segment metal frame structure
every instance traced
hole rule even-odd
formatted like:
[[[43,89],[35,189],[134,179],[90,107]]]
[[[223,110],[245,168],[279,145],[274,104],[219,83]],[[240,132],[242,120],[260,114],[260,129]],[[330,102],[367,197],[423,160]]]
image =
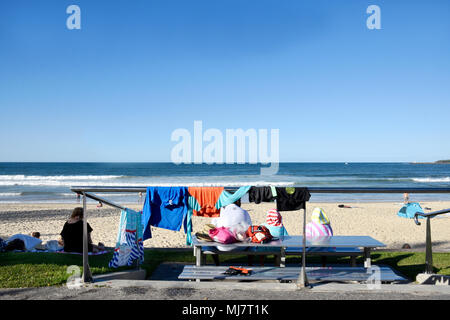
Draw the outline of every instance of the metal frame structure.
[[[427,213],[416,212],[414,216],[414,220],[417,226],[418,225],[422,224],[418,221],[418,216],[421,216],[426,218],[427,219],[426,224],[426,262],[425,260],[426,268],[425,273],[430,274],[434,273],[433,272],[433,262],[432,253],[431,230],[431,218],[443,214],[450,213],[450,209],[447,209],[443,210]]]
[[[121,210],[125,210],[125,208],[113,202],[95,195],[93,192],[111,193],[146,193],[147,187],[90,187],[77,186],[71,187],[71,191],[83,196],[84,223],[83,224],[83,282],[92,282],[93,280],[88,261],[88,244],[86,198],[92,199]],[[384,193],[412,193],[435,194],[450,193],[450,188],[397,188],[349,187],[308,187],[309,193],[327,193],[340,194],[363,193],[381,194]],[[414,218],[415,224],[420,225],[417,216],[427,217],[426,244],[426,273],[433,273],[432,260],[431,228],[430,219],[438,215],[450,212],[449,209],[428,213],[423,213],[417,212]],[[306,275],[306,254],[302,254],[302,264],[297,286],[302,289],[310,286]],[[303,214],[303,252],[306,253],[306,204]],[[234,186],[224,188],[228,191],[236,191],[240,186]],[[290,187],[296,187],[291,185]]]

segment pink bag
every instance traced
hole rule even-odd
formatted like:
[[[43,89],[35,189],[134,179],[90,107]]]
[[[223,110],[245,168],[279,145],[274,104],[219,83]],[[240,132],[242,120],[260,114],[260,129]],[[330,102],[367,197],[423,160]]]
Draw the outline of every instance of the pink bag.
[[[236,242],[236,238],[234,236],[231,232],[231,231],[224,227],[218,227],[220,228],[216,228],[209,230],[209,234],[210,238],[217,242],[223,243],[224,244],[228,244]]]

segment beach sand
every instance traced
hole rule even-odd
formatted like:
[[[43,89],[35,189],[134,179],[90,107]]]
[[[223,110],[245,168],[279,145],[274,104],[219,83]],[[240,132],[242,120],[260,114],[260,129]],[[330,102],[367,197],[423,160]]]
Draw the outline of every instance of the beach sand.
[[[403,204],[382,202],[372,203],[351,203],[352,208],[339,208],[337,203],[318,203],[308,202],[307,207],[307,222],[309,222],[312,211],[315,207],[323,208],[330,220],[335,235],[368,235],[386,244],[388,249],[399,249],[407,242],[413,250],[424,251],[426,226],[425,219],[420,219],[421,225],[417,226],[412,219],[398,218],[397,213]],[[39,231],[44,241],[57,239],[65,222],[74,208],[81,205],[76,203],[72,204],[27,204],[0,204],[0,237],[5,239],[14,234],[20,233],[28,234],[34,231]],[[120,211],[105,205],[101,208],[97,208],[95,204],[88,204],[87,217],[89,223],[93,229],[92,238],[95,243],[102,242],[108,247],[114,247],[120,218]],[[153,238],[144,241],[145,247],[185,247],[185,235],[183,229],[179,232],[152,227]],[[433,247],[435,251],[450,251],[450,216],[445,215],[438,218],[433,219],[431,224]],[[303,227],[303,210],[282,212],[284,224],[290,235],[300,235]],[[243,203],[241,207],[248,211],[254,225],[264,223],[267,211],[274,207],[274,203]],[[429,207],[432,211],[450,208],[450,202],[421,202],[422,208]],[[196,232],[202,229],[203,225],[210,222],[210,218],[193,217],[193,231]],[[142,205],[134,204],[127,206],[131,209],[140,210]]]

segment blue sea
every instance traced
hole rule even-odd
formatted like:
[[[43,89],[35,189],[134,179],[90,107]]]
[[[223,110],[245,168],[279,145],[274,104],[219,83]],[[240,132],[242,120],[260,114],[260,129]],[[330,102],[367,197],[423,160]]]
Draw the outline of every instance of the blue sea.
[[[29,163],[0,163],[0,203],[47,202],[56,202],[73,203],[77,202],[75,194],[69,190],[71,186],[167,186],[171,185],[202,186],[276,185],[281,186],[295,185],[311,187],[450,187],[450,164],[380,163],[280,163],[277,175],[260,175],[261,165],[239,164],[225,165],[178,165],[170,163]],[[366,201],[403,201],[403,194],[313,194],[310,201],[343,202]],[[136,203],[140,200],[138,194],[98,194],[117,202]],[[427,200],[450,200],[450,194],[411,194],[410,200],[422,201]]]

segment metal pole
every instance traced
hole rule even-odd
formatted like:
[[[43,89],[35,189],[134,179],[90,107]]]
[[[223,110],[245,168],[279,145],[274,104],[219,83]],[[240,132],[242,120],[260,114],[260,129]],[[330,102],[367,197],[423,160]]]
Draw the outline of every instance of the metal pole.
[[[305,205],[303,217],[303,242],[302,261],[302,265],[297,283],[297,287],[302,288],[309,287],[309,284],[306,273],[306,202]]]
[[[433,264],[432,251],[431,232],[431,221],[430,223],[431,218],[427,216],[426,233],[426,269],[425,273],[430,274],[434,273],[433,272]]]
[[[96,195],[91,193],[85,192],[86,197],[87,197],[100,202],[116,208],[121,210],[125,210],[127,209],[123,207],[119,205],[118,205],[113,202],[109,200],[107,200]]]
[[[362,188],[354,187],[308,187],[309,193],[340,193],[338,194],[347,193],[424,193],[428,194],[433,193],[450,193],[450,188],[382,188],[360,187]],[[133,193],[146,192],[147,187],[113,187],[91,186],[72,186],[70,190],[77,193],[88,192],[131,192]],[[230,191],[234,191],[238,189],[238,186],[227,186],[224,190]],[[297,186],[300,187],[304,187],[302,184]],[[293,185],[290,187],[296,187],[297,185]]]
[[[86,195],[83,191],[83,246],[83,276],[82,280],[84,283],[93,281],[89,265],[88,256],[88,241],[87,222],[87,218],[86,199]]]

